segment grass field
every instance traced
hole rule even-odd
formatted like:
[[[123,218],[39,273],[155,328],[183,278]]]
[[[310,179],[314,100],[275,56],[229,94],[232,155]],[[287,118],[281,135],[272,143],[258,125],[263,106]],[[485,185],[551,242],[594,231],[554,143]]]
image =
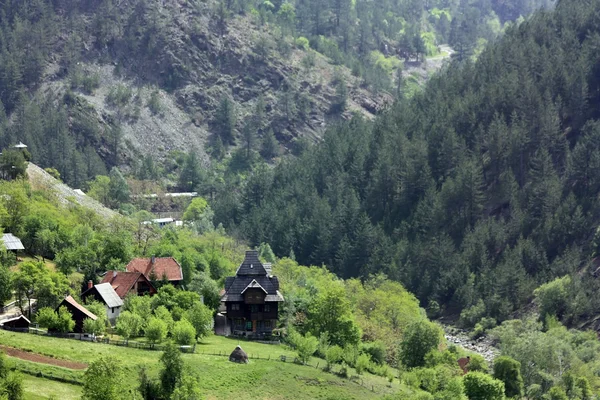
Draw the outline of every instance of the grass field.
[[[47,399],[53,395],[58,399],[63,400],[79,400],[81,397],[81,386],[72,385],[47,379],[40,378],[25,374],[23,374],[24,382],[24,400],[30,400]]]
[[[211,336],[196,347],[196,354],[183,354],[183,360],[200,378],[201,388],[207,399],[221,399],[235,397],[242,397],[246,399],[284,399],[292,397],[296,400],[311,399],[374,399],[400,388],[396,382],[389,388],[384,378],[366,374],[360,377],[364,386],[348,379],[343,379],[313,366],[303,366],[288,362],[277,361],[282,354],[293,359],[296,354],[284,346],[263,344],[252,342],[239,342],[248,354],[272,360],[253,360],[247,365],[231,363],[227,357],[210,355],[206,353],[219,353],[228,354],[238,344],[238,340],[215,336]],[[127,383],[132,388],[136,387],[139,368],[145,365],[151,375],[156,375],[160,367],[159,362],[160,352],[134,349],[109,345],[3,331],[0,331],[0,344],[35,352],[43,355],[88,363],[103,355],[111,355],[120,360],[126,369]],[[66,392],[74,393],[72,386],[52,381],[53,386]],[[34,364],[40,369],[54,369],[54,374],[61,371],[56,367]],[[43,394],[31,391],[29,399],[38,399]],[[314,359],[312,364],[319,362],[321,367],[325,361]],[[67,395],[59,399],[70,399]]]

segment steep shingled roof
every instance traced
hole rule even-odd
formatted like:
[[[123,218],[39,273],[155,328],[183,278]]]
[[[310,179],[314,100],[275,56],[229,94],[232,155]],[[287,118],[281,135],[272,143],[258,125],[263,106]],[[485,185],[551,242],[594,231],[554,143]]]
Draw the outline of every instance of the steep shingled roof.
[[[225,283],[225,293],[221,296],[221,301],[226,302],[239,302],[244,301],[244,292],[250,288],[260,289],[266,293],[265,301],[270,302],[280,302],[285,300],[279,291],[279,282],[277,277],[268,275],[267,271],[259,260],[257,251],[247,251],[245,259],[237,270],[236,276],[232,277],[227,277]]]
[[[149,280],[153,270],[157,280],[160,280],[165,275],[169,281],[179,281],[183,280],[183,273],[180,264],[172,257],[153,257],[151,258],[136,258],[130,261],[126,268],[127,272],[140,272]]]

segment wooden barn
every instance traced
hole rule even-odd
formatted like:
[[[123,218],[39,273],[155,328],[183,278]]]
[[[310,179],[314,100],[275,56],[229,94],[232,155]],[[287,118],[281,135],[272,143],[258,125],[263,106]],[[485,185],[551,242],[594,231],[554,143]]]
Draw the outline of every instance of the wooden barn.
[[[71,313],[72,317],[75,322],[75,326],[73,332],[79,333],[83,333],[83,324],[85,319],[89,318],[95,321],[98,317],[77,302],[73,297],[69,295],[60,303],[56,310],[57,311],[64,306]]]

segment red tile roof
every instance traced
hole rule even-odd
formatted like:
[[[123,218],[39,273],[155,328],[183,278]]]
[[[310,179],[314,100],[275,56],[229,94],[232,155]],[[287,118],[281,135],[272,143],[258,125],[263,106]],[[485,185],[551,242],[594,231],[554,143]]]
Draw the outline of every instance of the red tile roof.
[[[161,280],[163,276],[166,276],[169,281],[179,281],[183,280],[183,275],[181,265],[172,257],[155,257],[153,258],[136,258],[130,261],[130,262],[126,267],[127,272],[139,272],[144,274],[149,280],[153,270],[157,280]]]
[[[139,279],[146,280],[142,273],[138,272],[107,271],[101,283],[110,283],[112,287],[120,298],[125,298],[129,292],[134,286]]]
[[[73,297],[69,295],[63,300],[68,303],[80,311],[84,314],[89,318],[93,320],[97,320],[95,319],[99,318],[84,307],[77,302]]]

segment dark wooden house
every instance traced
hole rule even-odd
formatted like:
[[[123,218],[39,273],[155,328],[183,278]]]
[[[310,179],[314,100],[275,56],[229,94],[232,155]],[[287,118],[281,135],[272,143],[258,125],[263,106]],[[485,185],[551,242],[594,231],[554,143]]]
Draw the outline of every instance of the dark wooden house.
[[[63,305],[71,313],[72,317],[75,322],[75,326],[73,332],[79,333],[83,333],[83,323],[85,319],[89,318],[93,320],[97,320],[97,316],[78,303],[73,297],[69,295],[62,301],[56,309],[57,312]]]
[[[285,301],[279,290],[279,282],[277,277],[270,275],[270,271],[265,268],[259,259],[257,251],[247,251],[244,260],[236,272],[236,276],[226,278],[224,293],[221,299],[225,307],[224,314],[227,320],[228,329],[236,335],[259,337],[270,335],[277,324],[279,303]]]

